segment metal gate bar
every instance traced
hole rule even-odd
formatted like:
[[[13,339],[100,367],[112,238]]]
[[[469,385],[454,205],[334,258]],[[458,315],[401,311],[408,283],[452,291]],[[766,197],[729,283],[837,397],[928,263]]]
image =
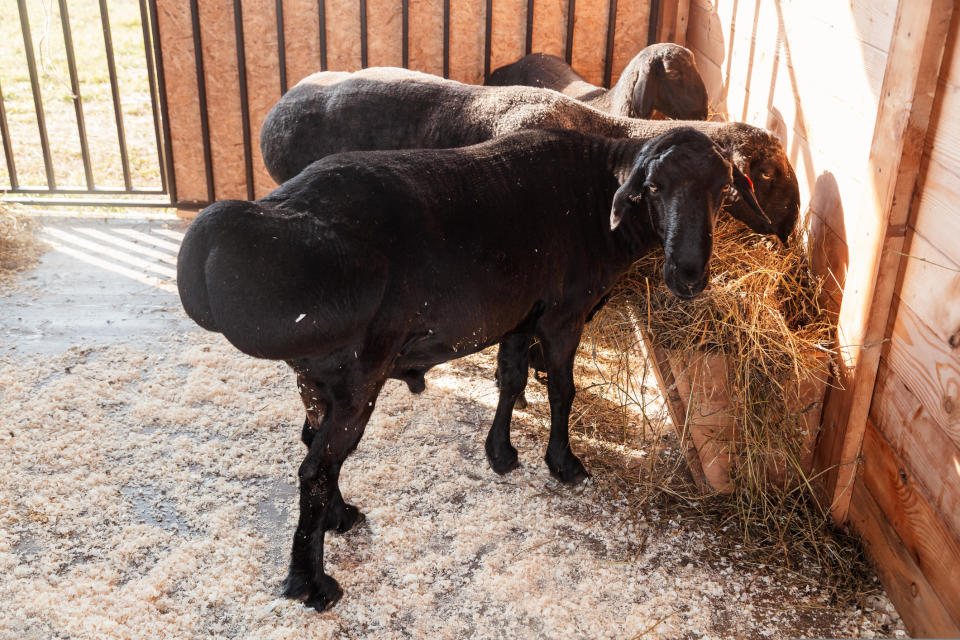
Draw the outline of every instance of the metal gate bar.
[[[320,47],[320,67],[321,71],[327,71],[327,56],[326,33],[326,23],[325,0],[318,0],[319,43]],[[407,0],[404,0],[405,7]]]
[[[237,57],[239,89],[241,105],[241,120],[244,156],[244,164],[247,199],[254,200],[253,162],[252,157],[250,115],[249,111],[244,32],[241,0],[234,0],[234,11],[235,33],[237,45]]]
[[[565,50],[564,55],[567,65],[572,63],[573,40],[575,17],[575,0],[568,0],[567,9],[566,37],[565,42]]]
[[[402,20],[402,66],[405,68],[409,67],[409,0],[402,0],[401,6]]]
[[[52,190],[57,187],[53,170],[44,112],[40,90],[29,20],[26,9],[25,0],[18,0],[21,28],[23,36],[30,80],[40,139],[43,161],[48,185]]]
[[[608,11],[608,25],[606,37],[606,45],[604,61],[604,87],[610,87],[612,79],[613,57],[616,31],[617,5],[617,0],[609,0]]]
[[[199,20],[198,0],[190,0],[190,7],[192,26],[192,30],[198,91],[201,131],[208,202],[215,202],[215,195],[214,174],[208,115],[205,78],[202,47],[202,41]]]
[[[8,173],[10,177],[11,187],[17,190],[19,187],[9,130],[7,122],[5,106],[4,106],[2,85],[0,88],[0,137],[2,137],[2,142]]]
[[[167,177],[167,168],[163,152],[164,144],[161,136],[160,119],[160,113],[158,109],[158,100],[157,75],[155,71],[157,63],[156,56],[158,48],[148,47],[146,43],[151,42],[150,33],[151,18],[147,19],[149,14],[144,0],[139,0],[139,4],[141,19],[142,35],[145,45],[145,54],[147,58],[147,69],[154,129],[156,147],[158,158],[158,166],[160,174],[162,190],[169,192]],[[172,194],[171,201],[176,202],[175,198]],[[169,149],[169,144],[165,147]]]
[[[94,183],[86,131],[81,95],[75,57],[67,4],[66,0],[59,0],[61,23],[63,33],[72,93],[81,149],[81,155],[86,183],[88,190],[94,190]]]
[[[278,64],[279,78],[281,94],[287,93],[288,85],[286,67],[284,20],[283,4],[282,0],[276,0],[275,7],[275,11],[277,27]],[[322,48],[325,56],[325,45]],[[323,0],[320,0],[322,5]]]
[[[105,0],[99,0],[99,5],[107,62],[113,104],[124,185],[126,190],[132,189],[125,133],[114,57],[108,11]]]
[[[361,67],[365,69],[368,65],[368,41],[367,18],[367,5],[366,0],[359,0],[360,32],[361,56]]]
[[[152,57],[148,58],[148,63],[152,62],[154,66],[156,85],[151,87],[151,92],[155,125],[159,119],[163,138],[163,145],[157,144],[158,155],[162,156],[161,163],[161,178],[163,190],[169,194],[170,202],[177,203],[178,199],[175,174],[173,162],[171,134],[168,113],[166,84],[157,14],[157,0],[147,0],[149,9],[149,18],[150,32],[152,36]],[[143,4],[144,0],[140,0],[141,6],[141,19],[146,21],[147,15],[143,10]],[[156,107],[159,101],[159,113]]]

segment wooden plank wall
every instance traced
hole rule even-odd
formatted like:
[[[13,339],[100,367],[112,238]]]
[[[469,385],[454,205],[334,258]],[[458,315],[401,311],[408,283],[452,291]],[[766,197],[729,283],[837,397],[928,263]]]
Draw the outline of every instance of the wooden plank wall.
[[[353,71],[364,66],[403,66],[403,5],[408,5],[407,67],[431,73],[470,83],[482,83],[487,64],[491,70],[524,56],[529,35],[531,50],[570,58],[575,69],[595,84],[603,85],[610,8],[615,8],[611,82],[615,82],[630,59],[647,44],[651,0],[489,0],[329,0],[283,0],[279,3],[254,0],[196,0],[199,35],[194,39],[192,4],[181,0],[158,0],[158,24],[165,67],[174,166],[179,206],[198,206],[213,200],[248,197],[248,184],[257,198],[276,187],[263,167],[259,151],[259,129],[266,114],[283,92],[308,74],[324,69]],[[245,63],[251,162],[248,176],[241,104],[239,68]],[[485,57],[487,10],[490,6],[490,61]],[[676,0],[660,0],[668,15],[677,16]],[[445,7],[447,7],[449,55],[444,61]],[[573,8],[571,51],[567,51],[568,16]],[[199,75],[194,41],[199,41],[203,73]],[[245,50],[238,52],[238,14]],[[210,130],[209,149],[204,146],[203,128]],[[367,38],[365,48],[361,34],[365,22]],[[529,34],[527,10],[533,7]]]
[[[833,466],[840,460],[849,395],[837,389],[828,399],[819,451],[820,466],[831,469],[833,484],[845,470],[856,480],[826,494],[849,501],[848,521],[862,534],[883,582],[914,635],[960,637],[960,395],[960,219],[952,209],[960,199],[960,125],[954,115],[960,107],[960,53],[956,46],[958,15],[949,26],[932,24],[929,32],[948,32],[946,44],[932,40],[941,58],[910,70],[912,82],[932,64],[941,68],[928,126],[920,166],[898,167],[899,157],[870,157],[887,134],[878,130],[888,107],[899,63],[888,55],[898,27],[898,0],[831,2],[827,0],[788,1],[691,0],[686,42],[696,55],[715,111],[770,129],[780,137],[798,173],[816,269],[831,276],[830,302],[841,314],[841,325],[858,326],[877,310],[856,308],[864,296],[872,297],[877,277],[862,266],[891,256],[877,253],[878,214],[879,184],[876,173],[880,166],[909,171],[905,197],[897,177],[889,177],[884,188],[898,189],[889,208],[902,207],[907,221],[903,257],[893,269],[894,293],[866,427],[854,440],[847,468]],[[841,384],[852,387],[854,369],[841,368]],[[924,34],[900,31],[900,45]],[[908,140],[897,149],[905,154],[921,139]],[[930,98],[929,92],[916,95],[915,104]],[[903,225],[886,233],[903,235]]]

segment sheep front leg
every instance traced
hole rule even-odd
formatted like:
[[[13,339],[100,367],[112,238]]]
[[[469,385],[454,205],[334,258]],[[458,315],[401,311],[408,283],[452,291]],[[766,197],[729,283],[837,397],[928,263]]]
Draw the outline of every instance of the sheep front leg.
[[[590,476],[570,447],[569,440],[569,417],[575,393],[573,374],[573,363],[580,336],[580,331],[572,332],[566,330],[541,339],[544,349],[548,378],[547,384],[551,413],[551,430],[545,460],[552,475],[564,483],[574,484]]]
[[[293,599],[303,599],[306,605],[321,611],[333,606],[343,595],[337,581],[325,573],[323,566],[324,542],[325,531],[329,529],[345,532],[364,518],[358,509],[344,502],[338,486],[338,481],[341,465],[358,444],[371,413],[381,383],[365,394],[332,395],[325,415],[310,437],[309,451],[298,472],[300,509],[298,525],[294,535],[289,572],[282,586],[283,595]],[[308,409],[308,420],[312,415]]]

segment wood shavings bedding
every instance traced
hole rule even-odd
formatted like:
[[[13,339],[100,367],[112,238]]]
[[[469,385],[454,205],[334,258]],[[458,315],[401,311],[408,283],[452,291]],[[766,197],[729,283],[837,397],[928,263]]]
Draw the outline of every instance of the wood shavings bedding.
[[[387,384],[357,452],[345,463],[340,483],[345,497],[366,512],[367,522],[344,536],[327,535],[327,568],[346,590],[343,600],[323,615],[277,596],[297,515],[296,471],[305,451],[299,439],[302,411],[292,375],[283,364],[246,358],[216,335],[196,332],[159,339],[150,349],[116,345],[75,348],[43,361],[0,360],[0,638],[307,638],[679,638],[906,635],[887,599],[874,599],[870,610],[831,609],[828,594],[775,580],[762,570],[713,553],[709,531],[694,521],[642,516],[630,504],[638,495],[610,496],[595,479],[572,489],[552,481],[542,461],[547,431],[544,387],[530,384],[531,413],[516,412],[513,429],[522,467],[501,478],[484,461],[483,440],[495,409],[494,356],[490,351],[439,367],[427,375],[427,392],[413,397],[400,382]],[[603,457],[643,460],[643,442],[602,445],[603,433],[573,441],[588,467],[599,468]]]

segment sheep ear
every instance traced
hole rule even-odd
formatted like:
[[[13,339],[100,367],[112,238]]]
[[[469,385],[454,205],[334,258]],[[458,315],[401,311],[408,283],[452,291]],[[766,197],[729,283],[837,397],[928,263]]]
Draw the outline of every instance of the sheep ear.
[[[772,225],[773,223],[760,206],[756,199],[753,184],[749,177],[740,171],[735,164],[731,163],[734,184],[744,201],[759,215],[765,220]]]
[[[640,72],[632,94],[632,104],[633,110],[632,117],[639,118],[650,118],[654,109],[654,103],[660,91],[660,86],[664,73],[662,60],[658,58],[652,61],[647,69]]]
[[[619,225],[632,206],[640,201],[641,194],[631,195],[630,180],[627,180],[617,191],[614,196],[610,216],[610,227],[611,231],[615,230]]]

